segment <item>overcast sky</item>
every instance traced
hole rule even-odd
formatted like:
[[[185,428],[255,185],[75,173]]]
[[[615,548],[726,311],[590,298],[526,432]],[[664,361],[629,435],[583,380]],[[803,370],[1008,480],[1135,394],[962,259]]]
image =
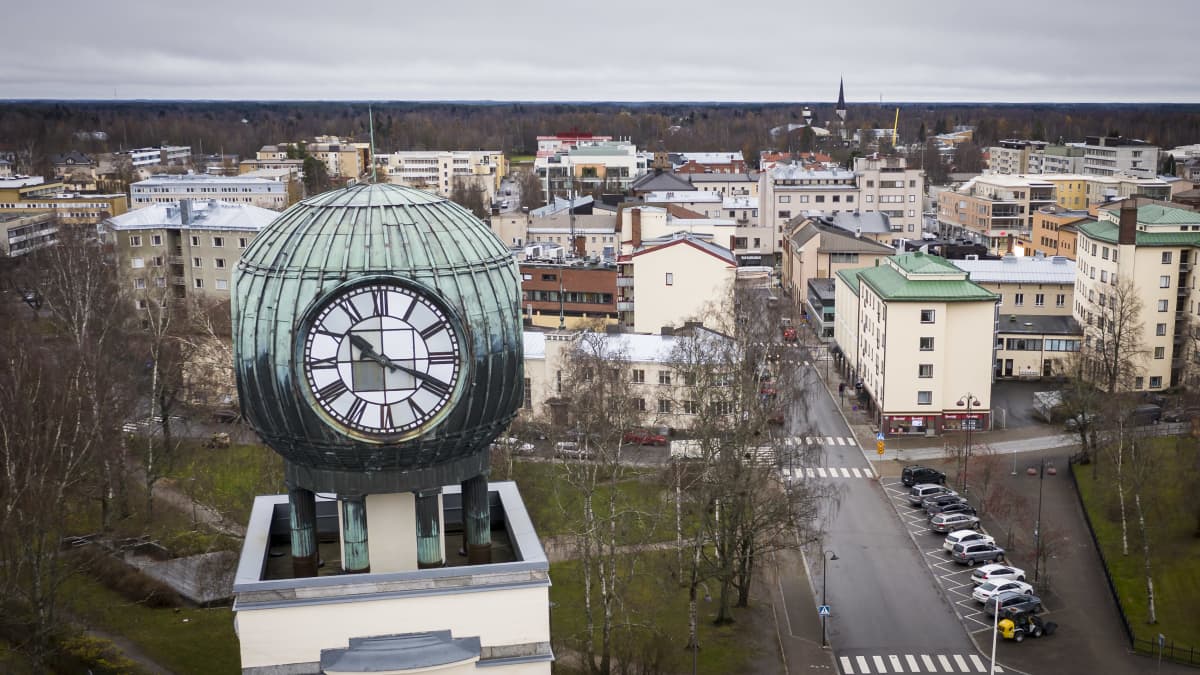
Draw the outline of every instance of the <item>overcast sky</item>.
[[[199,99],[754,101],[833,102],[839,76],[845,76],[847,102],[928,101],[1200,102],[1200,79],[1194,60],[1200,1],[1032,0],[790,0],[775,2],[696,0],[429,1],[201,0],[197,1],[67,0],[58,3],[16,2],[5,7],[0,28],[0,98]]]

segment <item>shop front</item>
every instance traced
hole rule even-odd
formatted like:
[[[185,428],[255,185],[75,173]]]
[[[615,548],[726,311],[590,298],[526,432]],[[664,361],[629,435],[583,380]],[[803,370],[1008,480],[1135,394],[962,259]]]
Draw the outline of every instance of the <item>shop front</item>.
[[[930,429],[936,430],[940,416],[936,415],[884,415],[883,419],[886,432],[889,436],[908,435],[926,435]]]
[[[965,430],[976,431],[985,431],[991,429],[991,417],[989,409],[969,412],[947,412],[942,415],[943,422],[942,431],[961,431]]]

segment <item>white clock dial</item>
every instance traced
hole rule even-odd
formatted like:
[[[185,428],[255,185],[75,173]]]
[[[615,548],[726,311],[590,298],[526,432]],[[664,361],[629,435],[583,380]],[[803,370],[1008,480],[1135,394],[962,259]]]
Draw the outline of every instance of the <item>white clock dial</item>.
[[[302,355],[305,383],[318,406],[340,426],[368,435],[389,436],[414,431],[431,421],[456,398],[462,367],[461,342],[455,326],[439,302],[409,287],[378,280],[342,291],[319,306],[305,330]]]

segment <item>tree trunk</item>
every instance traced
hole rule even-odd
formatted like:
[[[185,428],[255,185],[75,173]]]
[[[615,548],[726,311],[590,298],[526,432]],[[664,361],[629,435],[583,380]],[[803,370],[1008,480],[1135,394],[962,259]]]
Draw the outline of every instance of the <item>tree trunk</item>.
[[[1147,593],[1147,622],[1152,625],[1157,623],[1154,591],[1151,562],[1149,538],[1141,502],[1140,489],[1135,492],[1134,498],[1138,517],[1140,534],[1142,539],[1143,564]]]
[[[1117,472],[1117,484],[1119,504],[1119,509],[1121,524],[1122,554],[1127,556],[1129,554],[1128,543],[1127,518],[1124,491],[1123,457],[1124,453],[1124,429],[1119,431],[1119,438],[1117,446],[1116,468]]]
[[[584,533],[582,538],[581,563],[584,580],[584,600],[585,622],[584,652],[587,672],[595,672],[595,647],[594,618],[591,598],[592,576],[592,542],[594,523],[594,514],[592,508],[592,495],[589,493],[584,495]]]

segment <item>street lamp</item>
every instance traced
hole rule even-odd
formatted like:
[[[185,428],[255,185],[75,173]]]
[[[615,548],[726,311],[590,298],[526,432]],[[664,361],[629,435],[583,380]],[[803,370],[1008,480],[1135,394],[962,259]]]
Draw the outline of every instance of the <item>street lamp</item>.
[[[963,421],[966,434],[966,445],[963,457],[962,468],[962,490],[964,494],[967,492],[967,478],[969,458],[971,451],[971,435],[975,425],[975,421],[972,415],[973,406],[978,406],[982,404],[972,393],[968,392],[958,400],[957,405],[966,407],[966,416]]]
[[[995,666],[995,656],[997,640],[998,626],[999,617],[1001,613],[1002,603],[1002,599],[1000,593],[996,593],[995,598],[996,603],[992,635],[991,658],[991,663],[989,671],[989,675],[994,675],[996,671]]]
[[[835,561],[839,559],[834,551],[830,550],[824,550],[822,558],[822,606],[826,606],[826,588],[827,584],[826,561]],[[822,647],[828,647],[826,627],[826,623],[827,615],[821,614],[822,632]]]
[[[1038,508],[1034,534],[1035,542],[1035,558],[1034,583],[1038,585],[1041,553],[1041,532],[1040,523],[1042,511],[1042,503],[1045,469],[1047,464],[1044,457],[1040,459],[1039,472],[1039,491]]]

